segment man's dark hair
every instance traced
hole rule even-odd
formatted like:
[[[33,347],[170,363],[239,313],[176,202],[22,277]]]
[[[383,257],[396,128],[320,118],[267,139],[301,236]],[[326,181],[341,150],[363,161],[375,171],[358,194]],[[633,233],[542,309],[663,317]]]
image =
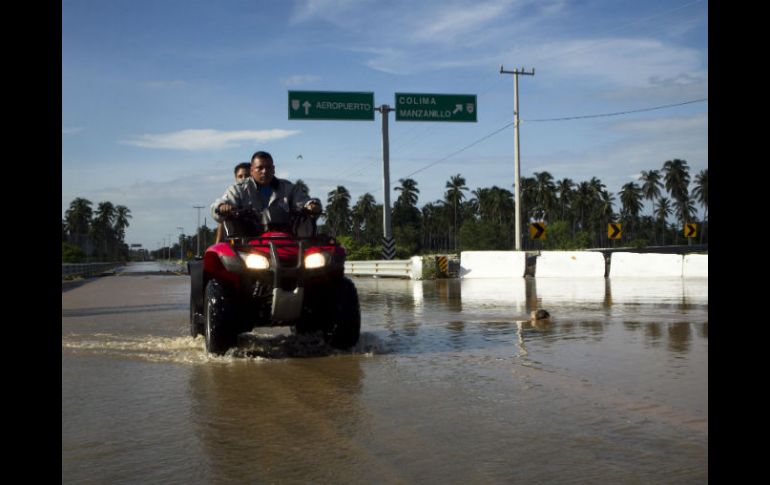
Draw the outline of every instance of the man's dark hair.
[[[267,160],[271,163],[274,163],[272,156],[267,152],[263,151],[257,151],[252,155],[251,160],[252,164],[256,158],[261,158]]]
[[[238,175],[237,174],[240,169],[245,169],[250,172],[250,163],[246,162],[242,162],[242,163],[237,164],[234,169],[234,175]]]

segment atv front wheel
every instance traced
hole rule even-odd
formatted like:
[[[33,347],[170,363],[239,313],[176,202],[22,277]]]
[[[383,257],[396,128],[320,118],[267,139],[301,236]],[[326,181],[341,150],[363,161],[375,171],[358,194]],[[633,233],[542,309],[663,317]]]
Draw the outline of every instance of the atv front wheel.
[[[214,354],[224,354],[228,349],[236,344],[237,334],[234,310],[232,306],[231,298],[219,282],[212,279],[206,284],[204,305],[205,323],[205,340],[207,352]]]
[[[191,293],[190,302],[190,320],[189,324],[190,330],[190,334],[194,339],[197,335],[201,335],[205,334],[204,321],[204,315],[201,313],[202,309],[196,308],[194,296]]]
[[[351,347],[357,343],[360,337],[360,328],[361,324],[360,315],[360,307],[356,287],[350,279],[343,277],[337,289],[336,297],[331,306],[330,319],[328,323],[327,340],[330,346],[340,349],[345,349]]]

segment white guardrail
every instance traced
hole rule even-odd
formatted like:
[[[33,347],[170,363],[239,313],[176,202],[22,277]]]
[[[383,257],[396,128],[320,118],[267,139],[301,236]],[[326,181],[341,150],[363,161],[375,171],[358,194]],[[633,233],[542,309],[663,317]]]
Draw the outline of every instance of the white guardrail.
[[[349,261],[345,262],[345,273],[349,275],[364,276],[375,276],[392,277],[412,279],[420,279],[422,272],[421,257],[414,257],[409,260],[380,260],[358,261]]]
[[[89,276],[105,272],[125,263],[109,262],[103,262],[99,263],[62,263],[62,277],[75,276]]]

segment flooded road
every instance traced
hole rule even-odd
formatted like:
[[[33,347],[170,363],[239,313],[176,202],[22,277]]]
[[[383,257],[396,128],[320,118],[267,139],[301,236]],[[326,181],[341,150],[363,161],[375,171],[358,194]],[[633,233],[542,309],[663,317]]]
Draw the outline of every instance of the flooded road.
[[[160,275],[149,271],[94,279],[62,292],[62,482],[283,483],[699,483],[708,482],[708,304],[706,279],[638,280],[573,279],[457,280],[418,281],[356,278],[362,309],[362,339],[348,352],[330,350],[317,341],[291,339],[286,328],[262,329],[241,338],[239,349],[219,358],[206,355],[202,339],[188,337],[189,278],[184,275]],[[545,307],[553,317],[545,323],[526,321],[530,310]]]

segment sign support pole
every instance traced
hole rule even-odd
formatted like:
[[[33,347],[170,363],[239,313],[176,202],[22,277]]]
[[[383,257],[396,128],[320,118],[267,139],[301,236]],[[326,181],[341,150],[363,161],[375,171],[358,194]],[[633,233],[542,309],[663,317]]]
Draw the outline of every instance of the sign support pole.
[[[385,104],[374,109],[382,114],[382,141],[383,163],[383,260],[390,260],[394,258],[395,254],[395,242],[392,236],[390,201],[389,150],[388,112],[396,110]]]
[[[197,243],[197,251],[196,256],[200,256],[201,254],[201,244],[200,240],[201,232],[200,227],[201,229],[200,222],[200,209],[204,209],[204,206],[193,206],[193,208],[197,209],[198,215],[197,236],[196,235]]]

